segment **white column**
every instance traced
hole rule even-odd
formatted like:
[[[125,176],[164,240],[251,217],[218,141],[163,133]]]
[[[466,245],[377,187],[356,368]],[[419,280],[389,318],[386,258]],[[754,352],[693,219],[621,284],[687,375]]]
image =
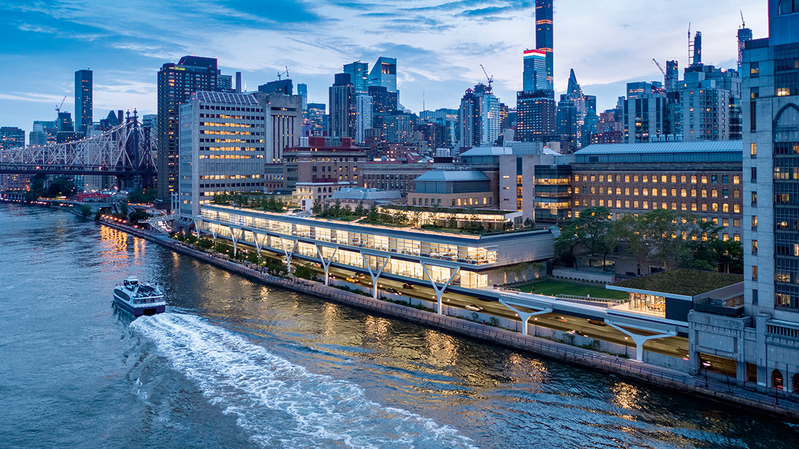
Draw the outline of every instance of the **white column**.
[[[261,250],[263,246],[264,240],[266,236],[253,231],[253,234],[258,256],[260,257]],[[258,237],[260,236],[261,238]]]
[[[636,345],[636,361],[643,362],[643,347],[646,342],[653,339],[657,339],[675,336],[678,334],[673,331],[647,336],[637,334],[625,329],[614,323],[606,320],[606,324],[630,337]],[[657,332],[656,330],[651,332]]]
[[[290,263],[292,255],[295,251],[297,246],[298,240],[294,239],[293,244],[291,251],[287,251],[285,244],[285,240],[281,236],[280,239],[281,243],[286,259],[287,270],[290,275],[291,271]]]
[[[522,332],[524,336],[528,335],[528,322],[531,317],[548,313],[552,313],[553,309],[551,308],[547,308],[537,312],[523,312],[510,304],[504,299],[499,299],[499,302],[513,311],[518,314],[522,322]]]
[[[232,226],[228,226],[230,230],[231,234],[231,238],[233,242],[234,250],[233,257],[235,258],[237,250],[237,244],[241,235],[241,229],[233,228]]]
[[[436,295],[438,307],[437,308],[437,313],[442,316],[442,300],[443,294],[445,290],[453,280],[455,276],[459,271],[461,267],[456,267],[449,278],[447,282],[439,289],[436,283],[431,276],[428,271],[424,263],[420,262],[420,263],[426,275],[430,281]],[[451,267],[445,267],[451,269]]]
[[[338,247],[335,247],[331,255],[330,260],[326,261],[322,253],[320,245],[315,243],[316,249],[322,265],[324,269],[324,277],[325,285],[329,287],[329,268],[334,258],[337,251]]]
[[[195,228],[197,232],[198,238],[201,236],[201,230],[203,222],[203,220],[202,219],[194,218]]]
[[[378,282],[379,278],[383,271],[385,267],[391,258],[391,256],[381,256],[371,255],[377,257],[385,257],[385,261],[377,272],[375,273],[372,269],[367,260],[363,251],[360,251],[362,258],[363,264],[367,269],[372,279],[373,285],[373,298],[376,299],[378,298]]]

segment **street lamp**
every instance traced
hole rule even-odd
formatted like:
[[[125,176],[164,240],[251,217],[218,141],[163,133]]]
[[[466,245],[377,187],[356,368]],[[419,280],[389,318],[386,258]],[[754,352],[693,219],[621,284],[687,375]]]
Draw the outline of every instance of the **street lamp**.
[[[629,337],[625,336],[624,338],[625,342],[625,356],[628,357],[628,349],[627,342]]]

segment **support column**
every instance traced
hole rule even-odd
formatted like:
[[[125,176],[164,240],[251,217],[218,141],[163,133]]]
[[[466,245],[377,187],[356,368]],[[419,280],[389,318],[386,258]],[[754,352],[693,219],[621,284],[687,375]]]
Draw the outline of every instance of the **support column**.
[[[241,229],[234,228],[230,225],[229,227],[231,234],[231,238],[233,242],[233,247],[234,251],[233,255],[234,259],[236,256],[237,248],[237,244],[242,231]]]
[[[211,224],[210,228],[211,230],[211,232],[213,239],[215,245],[216,243],[218,232],[218,225],[214,224]]]
[[[297,246],[298,240],[294,239],[291,251],[287,251],[285,244],[285,239],[280,237],[281,244],[286,257],[287,273],[290,274],[291,272],[290,262],[293,255],[295,251]]]
[[[196,232],[197,230],[198,240],[201,235],[201,233],[203,221],[202,219],[194,218],[194,221]]]
[[[335,247],[329,261],[326,261],[323,255],[321,250],[321,246],[315,243],[316,249],[322,265],[324,270],[324,281],[326,286],[329,286],[329,268],[332,262],[335,257],[338,247]]]
[[[650,340],[675,336],[678,334],[672,331],[667,333],[662,333],[649,336],[645,336],[631,332],[613,323],[614,322],[605,321],[608,325],[630,337],[636,345],[636,361],[643,362],[643,347],[646,342]]]
[[[526,336],[528,335],[528,322],[531,317],[548,313],[552,313],[553,309],[551,308],[547,308],[537,312],[523,312],[513,306],[503,299],[499,299],[499,302],[513,311],[518,314],[522,322],[522,334]]]
[[[446,289],[459,271],[461,267],[456,267],[448,280],[442,287],[440,291],[436,283],[432,278],[427,269],[424,263],[420,262],[421,265],[426,275],[430,281],[436,295],[437,301],[437,314],[442,315],[442,300],[443,294]],[[453,267],[445,267],[451,269]]]
[[[253,231],[254,241],[254,242],[256,246],[257,253],[259,257],[263,246],[264,241],[266,237],[265,235],[257,234],[259,233]],[[259,236],[261,237],[259,240]]]
[[[385,257],[385,261],[377,272],[375,273],[372,269],[366,258],[366,254],[362,251],[360,252],[364,266],[366,267],[372,279],[373,285],[373,299],[378,299],[378,282],[379,278],[388,262],[389,262],[392,256],[381,256],[371,255],[377,257]]]

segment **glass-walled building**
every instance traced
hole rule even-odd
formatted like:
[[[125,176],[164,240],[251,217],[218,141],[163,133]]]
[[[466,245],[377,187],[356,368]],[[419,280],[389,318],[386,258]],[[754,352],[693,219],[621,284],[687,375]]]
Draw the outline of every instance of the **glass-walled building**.
[[[547,230],[539,230],[481,235],[457,234],[351,223],[273,213],[216,205],[203,206],[201,215],[195,217],[196,228],[203,234],[247,244],[261,251],[265,250],[285,256],[320,262],[320,255],[335,266],[360,272],[376,271],[385,263],[382,275],[396,280],[429,282],[424,269],[439,283],[445,283],[453,275],[452,286],[469,289],[483,288],[502,283],[504,267],[515,266],[520,263],[545,261],[554,255],[552,234]]]

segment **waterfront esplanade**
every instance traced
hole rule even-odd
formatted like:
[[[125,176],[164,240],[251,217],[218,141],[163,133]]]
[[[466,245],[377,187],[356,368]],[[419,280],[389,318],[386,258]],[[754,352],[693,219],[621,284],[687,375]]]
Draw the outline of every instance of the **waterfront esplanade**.
[[[503,282],[505,269],[524,263],[542,262],[554,257],[553,234],[548,230],[531,230],[479,235],[459,234],[408,228],[381,226],[275,213],[218,205],[204,205],[199,216],[194,217],[197,231],[216,238],[220,237],[232,241],[235,251],[240,242],[256,247],[257,252],[266,251],[284,256],[287,264],[294,258],[320,263],[324,269],[326,285],[330,266],[368,273],[375,285],[381,276],[391,279],[412,283],[424,282],[432,285],[440,305],[443,292],[448,288],[469,294],[467,290],[478,289]],[[376,286],[372,294],[377,297]]]

